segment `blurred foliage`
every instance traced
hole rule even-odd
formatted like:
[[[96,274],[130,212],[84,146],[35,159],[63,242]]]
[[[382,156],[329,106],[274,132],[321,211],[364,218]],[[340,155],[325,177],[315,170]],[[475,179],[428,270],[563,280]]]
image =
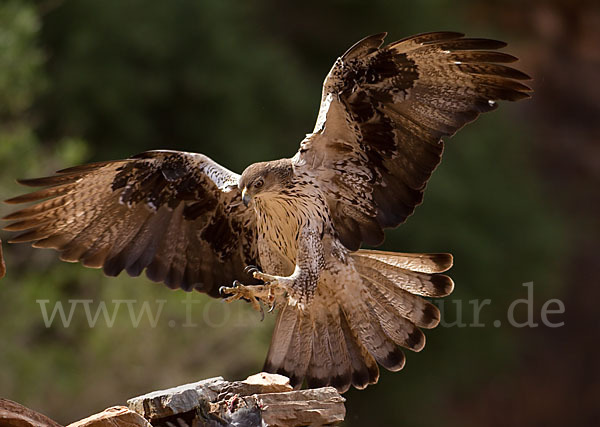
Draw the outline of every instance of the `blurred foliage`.
[[[492,24],[473,20],[466,1],[437,0],[425,2],[345,1],[286,3],[268,0],[254,2],[208,1],[85,0],[47,1],[10,0],[0,3],[0,189],[5,198],[19,193],[14,178],[39,176],[80,162],[125,157],[155,147],[203,152],[238,173],[251,162],[293,155],[304,133],[311,131],[318,105],[321,82],[336,56],[364,35],[389,29],[391,40],[428,30],[456,29],[480,36],[511,39]],[[523,282],[534,281],[537,309],[546,299],[560,297],[562,290],[562,259],[568,247],[564,222],[543,194],[528,145],[531,129],[519,116],[522,105],[502,105],[498,111],[481,118],[448,142],[445,159],[429,185],[424,204],[404,226],[389,233],[384,248],[398,251],[454,253],[456,291],[444,306],[448,322],[459,316],[455,300],[461,302],[464,323],[473,321],[468,300],[492,299],[479,318],[487,327],[439,328],[427,333],[428,345],[420,355],[410,354],[403,373],[383,373],[379,384],[362,391],[349,391],[347,425],[390,425],[396,423],[409,426],[461,425],[460,420],[447,420],[447,410],[454,400],[511,375],[521,342],[519,329],[492,326],[493,319],[504,319],[511,300],[527,297]],[[168,290],[143,278],[105,278],[100,272],[59,262],[55,253],[13,245],[5,247],[8,273],[0,284],[2,311],[0,315],[0,395],[19,401],[65,424],[141,393],[218,375],[237,379],[259,370],[268,347],[274,315],[260,323],[259,316],[242,303],[227,305],[193,294],[196,328],[184,328],[186,293]],[[69,329],[56,322],[46,329],[36,300],[62,301],[66,305],[69,299],[146,301],[156,310],[158,300],[166,300],[160,322],[154,329],[146,320],[133,328],[126,310],[120,310],[112,328],[102,321],[91,329],[79,309]]]
[[[25,110],[32,102],[34,97],[43,83],[39,70],[42,60],[42,53],[37,49],[31,47],[35,45],[39,26],[38,18],[34,9],[21,7],[21,2],[13,1],[7,1],[0,10],[0,58],[0,68],[4,69],[0,77],[0,115],[16,115]]]

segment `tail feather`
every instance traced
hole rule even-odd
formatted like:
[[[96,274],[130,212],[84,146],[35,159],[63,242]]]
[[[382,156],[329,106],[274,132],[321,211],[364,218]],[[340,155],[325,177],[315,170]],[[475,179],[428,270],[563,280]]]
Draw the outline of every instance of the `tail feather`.
[[[358,389],[364,389],[370,384],[375,384],[379,378],[379,371],[377,363],[372,355],[370,354],[350,327],[344,314],[340,313],[341,323],[341,327],[346,343],[352,367],[352,385]]]
[[[271,343],[263,370],[267,372],[271,372],[284,373],[278,371],[280,367],[282,367],[291,342],[298,316],[295,307],[291,306],[285,306],[280,310],[273,334]]]
[[[453,258],[451,254],[445,253],[426,254],[420,253],[401,253],[362,249],[352,255],[363,257],[371,258],[399,268],[405,270],[409,270],[414,272],[431,273],[441,273],[451,269],[453,262]]]
[[[317,299],[314,301],[322,307],[316,307],[312,310],[313,316],[313,329],[312,352],[311,358],[306,376],[307,383],[310,388],[316,388],[328,385],[329,377],[339,375],[339,370],[344,367],[339,365],[339,361],[335,360],[332,356],[330,343],[331,339],[329,334],[327,310],[321,300]]]
[[[280,311],[264,370],[288,376],[292,385],[298,388],[306,378],[309,387],[332,385],[344,393],[351,385],[360,389],[377,382],[379,377],[378,363],[390,371],[401,370],[406,362],[401,347],[416,351],[422,350],[425,344],[425,336],[419,328],[431,328],[437,325],[440,319],[439,309],[419,296],[443,296],[452,292],[453,284],[451,279],[438,273],[445,271],[452,265],[452,257],[448,254],[401,254],[364,250],[351,254],[355,272],[354,280],[331,284],[329,278],[319,282],[314,301],[303,307],[287,305]]]
[[[387,336],[393,340],[396,344],[413,351],[421,351],[425,345],[425,335],[416,325],[406,318],[398,315],[395,308],[386,297],[375,288],[369,290],[369,298],[367,301],[368,305],[372,308],[383,329]]]
[[[343,392],[349,389],[352,382],[352,376],[353,368],[351,358],[341,324],[340,307],[336,305],[335,310],[327,312],[327,324],[332,362],[332,375],[330,385]],[[318,361],[313,362],[318,364]]]
[[[440,317],[439,309],[427,301],[397,286],[382,273],[379,271],[363,265],[357,264],[356,268],[371,293],[378,291],[385,296],[390,305],[392,305],[398,315],[407,319],[420,327],[429,328],[433,328],[439,323]]]
[[[350,326],[364,346],[375,359],[380,364],[391,371],[398,371],[404,366],[405,360],[404,354],[384,332],[379,322],[375,320],[373,314],[365,302],[368,297],[368,292],[363,286],[360,293],[352,292],[348,292],[346,287],[341,297],[341,305]]]
[[[313,327],[309,314],[299,309],[295,309],[297,314],[297,319],[291,341],[283,363],[283,368],[282,372],[289,377],[291,385],[295,388],[300,388],[304,380],[310,361],[312,353]]]
[[[430,259],[426,258],[429,254],[417,254],[418,258],[405,257],[405,254],[399,254],[395,257],[388,253],[378,256],[376,251],[361,250],[352,255],[358,260],[358,265],[371,268],[380,272],[385,275],[388,279],[398,286],[413,294],[430,297],[441,297],[449,295],[453,291],[454,285],[453,281],[447,276],[440,274],[432,274],[446,271],[452,264],[452,257],[448,254],[432,254]],[[410,269],[401,266],[406,265],[413,261],[414,259],[432,261],[432,259],[438,259],[437,269],[432,265],[425,266],[419,265],[420,270],[415,270],[416,264]],[[444,255],[449,255],[450,259],[439,260]],[[406,263],[401,260],[406,259]]]

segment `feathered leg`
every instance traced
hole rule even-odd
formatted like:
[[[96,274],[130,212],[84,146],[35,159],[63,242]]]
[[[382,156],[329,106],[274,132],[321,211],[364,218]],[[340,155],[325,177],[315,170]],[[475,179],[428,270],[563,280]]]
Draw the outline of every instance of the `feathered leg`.
[[[260,301],[269,305],[276,304],[280,306],[287,304],[305,306],[313,301],[321,271],[324,267],[324,254],[320,234],[314,230],[306,229],[300,235],[296,267],[290,276],[274,275],[262,272],[255,268],[249,268],[254,278],[261,280],[266,284],[248,286],[242,285],[238,282],[234,282],[234,287],[222,287],[219,291],[223,294],[231,294],[225,301],[231,301],[243,298],[249,300],[255,308],[260,308]]]

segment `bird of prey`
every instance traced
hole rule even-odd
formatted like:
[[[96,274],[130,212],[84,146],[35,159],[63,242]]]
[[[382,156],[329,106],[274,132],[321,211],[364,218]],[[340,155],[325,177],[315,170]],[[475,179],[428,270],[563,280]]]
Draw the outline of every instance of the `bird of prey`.
[[[10,241],[33,242],[33,246],[58,250],[62,260],[102,269],[111,277],[124,271],[135,277],[145,271],[149,279],[188,291],[196,290],[217,297],[249,300],[256,309],[264,304],[279,311],[264,370],[287,375],[295,387],[331,385],[344,392],[352,385],[360,389],[378,381],[380,365],[394,372],[403,368],[406,359],[401,348],[420,352],[426,341],[421,329],[434,328],[440,320],[439,310],[423,297],[442,297],[451,293],[455,284],[443,273],[453,265],[451,254],[398,253],[361,249],[361,244],[380,245],[384,238],[384,229],[401,225],[422,201],[426,183],[442,158],[443,140],[484,112],[496,109],[498,100],[514,101],[529,97],[530,88],[520,82],[530,77],[506,64],[518,59],[499,50],[506,43],[449,32],[432,32],[411,37],[383,46],[385,33],[369,36],[354,45],[336,60],[324,82],[320,107],[314,130],[301,141],[299,151],[292,157],[249,165],[240,176],[201,154],[173,151],[149,151],[124,160],[106,161],[64,169],[49,177],[21,180],[21,184],[44,188],[6,201],[10,203],[37,202],[3,218],[14,221],[4,229],[23,232]]]

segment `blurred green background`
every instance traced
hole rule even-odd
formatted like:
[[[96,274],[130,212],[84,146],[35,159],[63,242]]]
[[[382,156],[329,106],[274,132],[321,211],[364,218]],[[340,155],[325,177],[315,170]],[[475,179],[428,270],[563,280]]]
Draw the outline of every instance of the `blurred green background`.
[[[330,1],[134,0],[3,0],[0,4],[0,198],[4,199],[22,193],[14,178],[40,176],[77,163],[126,157],[148,149],[165,148],[202,152],[238,173],[252,162],[292,155],[316,118],[322,81],[336,57],[362,36],[388,30],[390,41],[424,31],[453,30],[509,42],[509,52],[523,58],[518,67],[533,76],[534,99],[501,107],[460,132],[448,143],[444,159],[428,186],[424,203],[405,225],[388,233],[385,249],[409,252],[452,252],[456,260],[451,273],[457,289],[443,304],[444,324],[427,333],[428,344],[421,354],[409,354],[406,368],[398,373],[383,372],[378,385],[348,393],[346,425],[461,426],[530,426],[597,425],[600,421],[600,371],[598,367],[598,274],[600,141],[600,7],[593,1],[494,1]],[[237,380],[260,370],[268,347],[274,315],[264,321],[243,302],[227,305],[198,294],[176,293],[142,278],[105,278],[102,272],[60,262],[55,252],[4,244],[8,274],[0,283],[0,396],[15,400],[66,424],[142,393],[218,375]],[[100,301],[133,300],[161,312],[155,328],[145,316],[135,328],[124,305],[110,327],[102,318],[90,329],[82,308],[75,310],[70,328],[56,321],[47,329],[37,300],[49,300],[48,310],[59,300],[68,312],[70,300],[92,300],[92,311]],[[534,282],[533,314],[539,324],[542,304],[553,297],[565,302],[565,313],[550,316],[551,322],[565,322],[563,328],[508,326],[507,313],[512,301],[528,297],[524,282]],[[451,326],[461,316],[465,324],[474,322],[472,300],[491,300],[480,312],[478,326]],[[187,325],[186,298],[192,298],[194,328]],[[518,321],[527,320],[527,308],[521,303],[514,313]],[[2,216],[11,210],[3,204]]]

